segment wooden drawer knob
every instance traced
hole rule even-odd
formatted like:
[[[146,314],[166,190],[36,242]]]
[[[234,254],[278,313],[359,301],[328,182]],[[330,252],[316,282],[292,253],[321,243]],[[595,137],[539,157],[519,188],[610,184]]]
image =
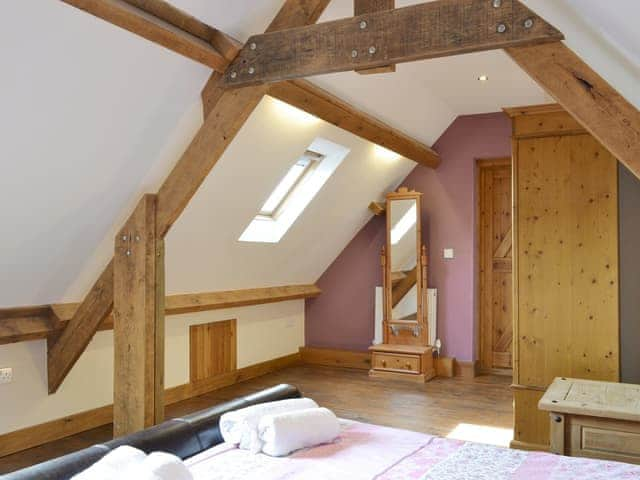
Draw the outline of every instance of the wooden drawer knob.
[[[412,367],[410,363],[407,363],[406,365],[406,369],[411,369]]]
[[[387,366],[387,363],[384,359],[382,362],[382,366],[385,367]]]

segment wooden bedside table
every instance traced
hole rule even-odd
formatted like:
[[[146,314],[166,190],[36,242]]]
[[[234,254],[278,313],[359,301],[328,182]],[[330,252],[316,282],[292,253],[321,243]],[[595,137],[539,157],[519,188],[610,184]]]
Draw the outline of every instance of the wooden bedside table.
[[[539,409],[550,412],[550,437],[551,451],[556,454],[614,460],[640,464],[640,385],[594,381],[557,377],[549,387],[538,405]]]

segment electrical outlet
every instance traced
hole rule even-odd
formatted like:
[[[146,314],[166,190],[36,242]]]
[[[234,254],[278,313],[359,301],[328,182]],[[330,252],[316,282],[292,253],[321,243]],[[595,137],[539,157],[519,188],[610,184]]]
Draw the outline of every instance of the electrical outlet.
[[[4,384],[13,382],[12,381],[12,368],[0,368],[0,384]]]

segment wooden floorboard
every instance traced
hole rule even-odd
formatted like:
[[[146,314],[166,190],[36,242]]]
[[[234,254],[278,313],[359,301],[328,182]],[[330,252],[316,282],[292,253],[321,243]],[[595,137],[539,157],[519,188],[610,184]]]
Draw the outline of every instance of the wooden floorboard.
[[[355,420],[445,436],[461,423],[503,428],[512,428],[512,396],[509,389],[510,377],[482,376],[473,379],[451,378],[437,378],[425,384],[384,380],[369,378],[366,371],[315,366],[292,367],[168,406],[166,412],[166,418],[184,415],[242,395],[248,394],[279,383],[289,383],[295,385],[321,405],[332,409],[338,416]],[[5,473],[90,446],[111,439],[112,425],[107,425],[89,431],[5,457],[0,459],[0,473]]]

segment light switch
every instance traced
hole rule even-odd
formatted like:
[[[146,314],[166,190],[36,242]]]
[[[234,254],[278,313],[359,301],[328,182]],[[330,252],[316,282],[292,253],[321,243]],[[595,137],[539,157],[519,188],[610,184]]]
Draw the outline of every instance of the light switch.
[[[445,259],[453,259],[454,257],[454,249],[450,248],[445,248],[444,251],[444,255],[443,255]]]
[[[0,368],[0,384],[9,383],[13,382],[12,381],[12,368],[8,367],[10,368]]]

